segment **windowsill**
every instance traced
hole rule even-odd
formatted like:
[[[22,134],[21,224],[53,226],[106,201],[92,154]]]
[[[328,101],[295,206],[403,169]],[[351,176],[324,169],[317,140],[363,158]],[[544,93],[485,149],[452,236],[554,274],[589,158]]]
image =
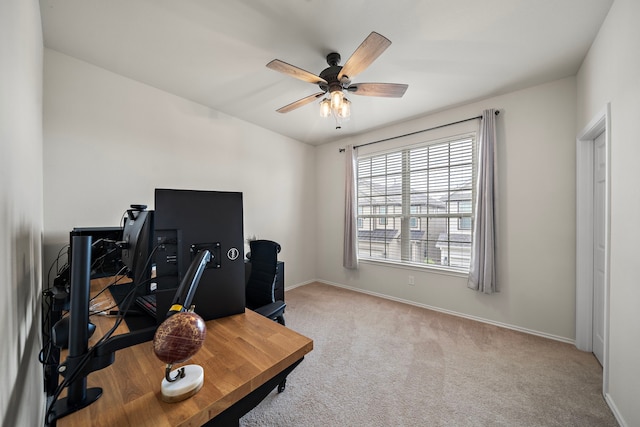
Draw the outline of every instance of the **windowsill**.
[[[468,271],[442,268],[434,265],[423,265],[425,266],[397,262],[386,260],[372,259],[368,259],[359,258],[357,262],[361,263],[396,268],[404,270],[410,270],[424,272],[464,278],[468,277]]]

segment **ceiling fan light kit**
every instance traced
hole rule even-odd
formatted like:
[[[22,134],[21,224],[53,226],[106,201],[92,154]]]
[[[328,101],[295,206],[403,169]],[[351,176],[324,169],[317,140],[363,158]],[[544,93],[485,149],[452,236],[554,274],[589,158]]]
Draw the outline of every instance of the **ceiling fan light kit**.
[[[334,110],[339,110],[342,105],[342,104],[344,97],[343,92],[340,90],[334,90],[331,94],[331,109]]]
[[[351,112],[351,103],[344,95],[344,90],[355,95],[399,98],[403,96],[409,86],[405,84],[383,83],[369,83],[351,84],[351,79],[356,75],[365,70],[392,43],[387,38],[373,31],[360,45],[343,66],[339,65],[341,58],[339,54],[335,52],[329,53],[326,58],[329,67],[325,69],[318,75],[309,72],[280,60],[276,59],[268,63],[266,67],[309,83],[317,84],[322,91],[306,97],[280,108],[276,111],[280,113],[286,113],[312,102],[328,94],[329,98],[325,97],[320,101],[320,117],[334,117],[336,121],[336,129],[340,129],[342,121],[349,119]]]

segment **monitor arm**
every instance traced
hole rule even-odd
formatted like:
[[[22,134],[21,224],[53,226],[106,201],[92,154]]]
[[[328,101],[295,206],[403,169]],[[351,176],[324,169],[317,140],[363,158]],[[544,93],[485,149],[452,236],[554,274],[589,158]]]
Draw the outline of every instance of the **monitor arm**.
[[[52,409],[52,421],[74,412],[91,404],[101,396],[103,390],[99,388],[86,389],[86,376],[91,373],[109,366],[115,361],[115,353],[119,350],[152,340],[157,329],[155,326],[133,332],[113,336],[82,354],[76,356],[71,354],[67,358],[59,367],[59,373],[64,377],[72,373],[75,378],[70,383],[69,387],[76,391],[65,398],[57,402]],[[208,250],[202,250],[196,256],[190,265],[185,276],[178,287],[172,306],[167,314],[167,317],[179,312],[188,310],[190,306],[203,273],[212,256]],[[76,286],[77,289],[85,287],[88,292],[88,274],[81,272],[77,276],[85,276],[87,286]],[[85,299],[88,306],[88,298],[84,298],[84,294],[76,299]],[[83,252],[89,250],[87,245]],[[75,287],[71,286],[72,293]],[[82,242],[90,244],[90,237],[88,242]]]
[[[198,252],[196,256],[189,266],[187,271],[177,290],[169,312],[167,314],[168,317],[178,312],[189,310],[202,275],[208,263],[212,260],[213,256],[209,250],[205,249]]]

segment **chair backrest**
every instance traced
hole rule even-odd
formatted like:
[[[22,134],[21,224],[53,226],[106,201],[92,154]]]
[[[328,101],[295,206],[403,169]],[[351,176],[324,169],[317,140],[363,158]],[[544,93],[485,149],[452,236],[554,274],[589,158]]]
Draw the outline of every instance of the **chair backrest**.
[[[268,240],[254,240],[250,242],[250,253],[251,271],[249,279],[246,286],[246,305],[250,308],[256,308],[271,303],[275,301],[274,290],[276,277],[277,261],[277,256],[282,247],[276,242]]]

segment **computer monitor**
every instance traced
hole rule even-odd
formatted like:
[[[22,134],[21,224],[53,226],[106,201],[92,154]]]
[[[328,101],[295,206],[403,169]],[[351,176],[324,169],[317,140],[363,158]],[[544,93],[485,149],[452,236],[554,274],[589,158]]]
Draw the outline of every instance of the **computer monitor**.
[[[70,283],[70,272],[73,255],[73,236],[88,236],[92,238],[90,258],[91,262],[90,267],[90,279],[110,276],[114,276],[122,269],[121,252],[116,243],[122,239],[122,227],[74,227],[69,235],[68,263],[58,271],[54,281],[54,292],[67,293]],[[68,309],[68,294],[64,303],[64,309]]]
[[[114,227],[74,227],[70,233],[69,244],[69,263],[71,262],[73,250],[73,236],[92,236],[91,253],[91,264],[90,279],[105,277],[114,276],[122,269],[123,265],[121,258],[121,251],[117,246],[117,242],[122,241],[123,227],[112,226]]]
[[[152,291],[151,276],[153,260],[151,259],[154,215],[153,211],[147,211],[145,205],[133,205],[127,211],[122,231],[122,239],[118,244],[122,248],[121,257],[122,262],[127,268],[127,275],[133,279],[134,286],[136,287],[135,295],[142,295],[147,294]]]
[[[214,319],[244,312],[245,302],[243,219],[242,192],[234,192],[162,189],[155,189],[154,245],[158,246],[155,253],[157,290],[156,294],[158,316],[165,316],[175,293],[190,264],[201,250],[206,249],[211,252],[212,258],[202,276],[193,300],[196,312],[206,320]]]

